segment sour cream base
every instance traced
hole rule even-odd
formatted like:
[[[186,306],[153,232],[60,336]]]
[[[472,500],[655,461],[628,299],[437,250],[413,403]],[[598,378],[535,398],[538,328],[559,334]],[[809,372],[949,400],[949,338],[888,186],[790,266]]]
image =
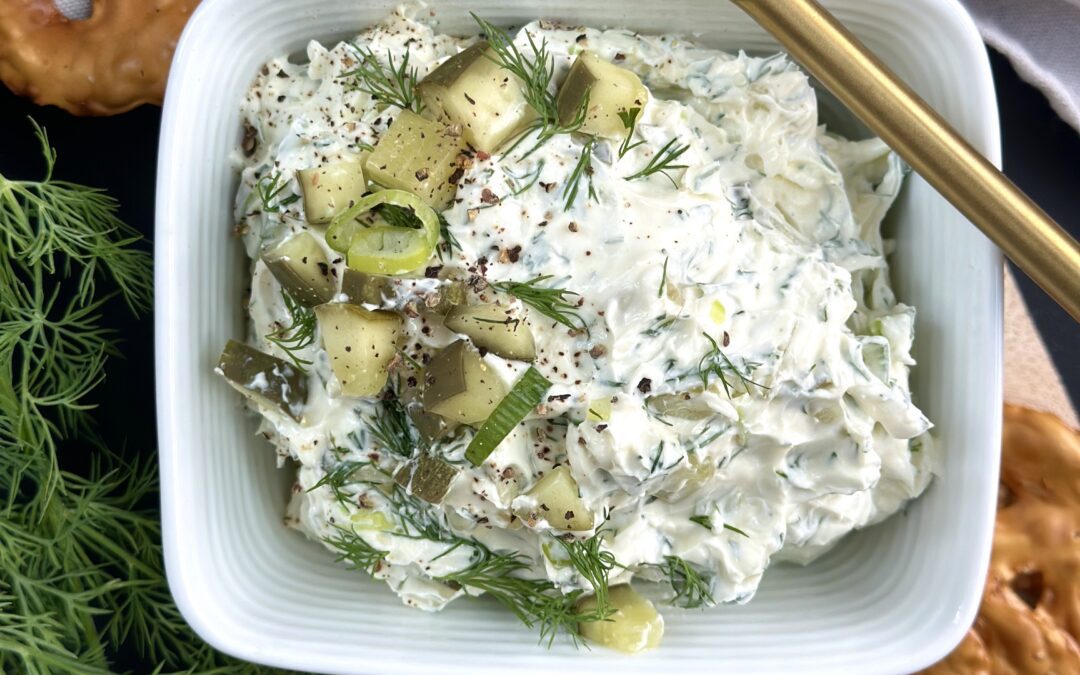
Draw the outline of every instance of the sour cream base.
[[[761,58],[722,53],[679,39],[533,22],[516,35],[516,44],[527,50],[525,32],[548,41],[558,83],[582,48],[638,74],[652,93],[635,126],[641,144],[619,157],[619,142],[601,140],[572,208],[564,210],[568,180],[583,150],[580,138],[558,134],[523,160],[520,152],[473,157],[444,216],[461,247],[443,262],[442,276],[471,281],[478,300],[508,304],[523,313],[537,343],[536,367],[554,384],[546,401],[477,468],[462,458],[471,430],[439,445],[436,452],[462,470],[432,517],[449,531],[497,550],[517,551],[530,562],[529,573],[568,589],[590,587],[572,568],[551,557],[552,538],[563,534],[542,521],[524,524],[512,514],[530,507],[527,489],[554,466],[568,464],[608,549],[618,561],[610,582],[664,579],[659,566],[675,555],[703,572],[716,602],[747,602],[771,560],[811,561],[852,530],[883,520],[925,489],[935,461],[929,422],[912,402],[908,386],[915,309],[896,301],[890,286],[880,223],[900,188],[906,168],[880,140],[847,141],[818,126],[816,98],[806,76],[783,55]],[[266,213],[251,196],[260,179],[277,172],[289,182],[281,197],[299,193],[294,171],[358,157],[376,143],[398,111],[345,86],[339,76],[355,64],[351,48],[309,43],[306,66],[281,57],[266,64],[243,103],[243,119],[258,136],[255,153],[237,160],[242,177],[235,214],[253,263],[250,342],[268,353],[285,356],[266,336],[290,321],[277,283],[257,256],[295,232],[323,230],[306,224],[300,199]],[[465,592],[437,580],[470,564],[470,551],[440,541],[400,536],[401,513],[385,494],[362,483],[346,487],[347,500],[319,481],[346,462],[372,462],[392,472],[396,462],[370,434],[377,401],[341,396],[319,338],[298,355],[310,361],[309,399],[301,422],[264,407],[261,430],[299,470],[287,521],[315,540],[329,540],[361,510],[382,512],[390,528],[354,530],[387,556],[376,572],[409,604],[434,611]],[[361,33],[354,42],[399,59],[407,51],[421,77],[471,42],[442,35],[404,11]],[[577,310],[589,330],[570,330],[485,284],[540,276],[581,296]],[[459,337],[430,316],[406,313],[404,352],[418,362]],[[675,169],[627,182],[671,140],[687,147]],[[443,283],[436,279],[405,280],[382,307],[399,309]],[[527,365],[488,354],[485,361],[511,385]],[[403,381],[412,374],[404,361],[396,367]],[[338,275],[345,263],[330,251]]]

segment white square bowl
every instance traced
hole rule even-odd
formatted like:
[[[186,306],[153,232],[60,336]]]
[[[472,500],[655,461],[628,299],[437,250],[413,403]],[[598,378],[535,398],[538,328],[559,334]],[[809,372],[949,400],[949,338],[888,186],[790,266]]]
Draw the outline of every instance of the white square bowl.
[[[437,616],[404,607],[386,587],[333,563],[331,554],[281,524],[291,472],[276,469],[273,452],[241,409],[237,395],[211,372],[222,344],[244,332],[242,296],[247,266],[232,230],[232,205],[237,181],[227,158],[240,138],[239,102],[262,62],[278,54],[300,51],[311,37],[331,41],[353,34],[393,10],[393,0],[206,0],[192,18],[176,50],[162,124],[157,194],[156,257],[156,347],[163,528],[169,585],[183,614],[199,634],[219,649],[251,661],[319,672],[441,673],[464,668],[474,673],[533,672],[645,673],[764,672],[895,673],[915,671],[941,657],[956,644],[976,613],[989,552],[997,483],[1001,404],[1001,258],[992,245],[918,177],[912,176],[887,225],[898,246],[891,260],[898,296],[918,308],[914,397],[935,423],[944,455],[943,473],[920,500],[884,524],[850,536],[833,552],[809,567],[779,566],[769,571],[753,602],[701,612],[667,610],[665,644],[654,652],[631,658],[559,644],[549,650],[501,608],[489,601],[459,601]],[[988,61],[975,27],[956,0],[834,0],[824,3],[986,155],[999,162],[997,113]],[[445,33],[474,34],[467,9],[505,26],[543,17],[594,25],[693,34],[703,43],[730,50],[776,50],[776,43],[732,5],[714,0],[667,0],[661,7],[648,0],[541,0],[513,4],[504,0],[437,1],[433,7]]]

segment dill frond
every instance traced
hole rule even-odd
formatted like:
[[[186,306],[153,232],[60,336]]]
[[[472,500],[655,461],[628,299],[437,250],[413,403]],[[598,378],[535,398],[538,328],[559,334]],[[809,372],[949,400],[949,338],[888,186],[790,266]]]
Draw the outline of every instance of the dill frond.
[[[731,361],[729,357],[722,350],[716,340],[707,334],[703,333],[710,346],[709,350],[700,359],[698,365],[698,373],[704,387],[708,388],[711,375],[719,378],[727,396],[731,399],[734,386],[728,379],[727,375],[734,375],[745,392],[749,394],[751,385],[765,392],[770,388],[754,381]]]
[[[686,164],[674,164],[676,160],[689,149],[689,145],[674,146],[677,139],[673,138],[657,151],[644,168],[635,173],[625,177],[624,180],[631,181],[658,173],[664,175],[677,188],[677,183],[667,172],[671,170],[687,168]]]
[[[588,191],[591,198],[596,198],[592,183],[592,154],[596,142],[595,138],[590,137],[583,146],[578,160],[568,178],[563,191],[565,196],[564,205],[564,211],[569,211],[575,201],[579,191],[581,180],[586,179],[589,183]]]
[[[711,585],[695,567],[682,558],[675,556],[665,556],[663,564],[659,565],[660,570],[664,573],[675,594],[671,601],[674,606],[690,609],[716,604],[710,592]]]
[[[282,290],[281,295],[286,308],[290,315],[291,323],[287,326],[279,328],[266,336],[266,340],[280,348],[299,370],[306,372],[306,367],[311,365],[311,361],[298,356],[298,352],[314,343],[317,327],[317,318],[313,308],[306,307],[297,302],[290,294]]]
[[[609,602],[609,573],[617,564],[613,553],[602,549],[602,533],[598,532],[586,540],[568,541],[557,539],[565,551],[572,566],[591,585],[596,601],[595,611],[598,621],[607,618],[612,611]]]
[[[552,275],[541,275],[524,282],[495,282],[491,286],[501,292],[512,295],[542,314],[562,325],[574,330],[581,329],[588,331],[586,323],[577,311],[578,305],[567,300],[567,296],[578,296],[577,293],[556,287],[546,287],[538,285],[552,278]]]
[[[629,151],[643,144],[644,140],[639,139],[638,141],[632,142],[637,119],[641,112],[641,108],[637,107],[633,107],[628,110],[618,110],[617,114],[627,132],[618,150],[618,158],[620,159],[626,155]]]
[[[270,174],[265,174],[257,181],[255,193],[261,203],[263,212],[268,213],[280,213],[282,208],[294,203],[300,199],[300,194],[291,194],[283,198],[279,198],[281,194],[289,185],[289,180],[284,180],[280,172],[276,171]]]
[[[409,51],[405,52],[397,64],[391,52],[386,54],[386,63],[381,62],[370,49],[349,43],[359,62],[356,68],[341,74],[339,78],[347,81],[347,86],[353,89],[365,92],[377,101],[419,114],[422,110],[422,103],[416,92],[416,86],[418,82],[417,69],[409,67]]]

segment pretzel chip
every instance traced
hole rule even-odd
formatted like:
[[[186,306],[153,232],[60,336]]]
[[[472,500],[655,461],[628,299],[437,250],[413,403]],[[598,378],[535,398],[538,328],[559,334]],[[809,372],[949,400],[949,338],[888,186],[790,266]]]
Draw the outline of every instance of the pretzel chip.
[[[70,20],[58,11],[51,0],[0,0],[0,79],[15,93],[29,97],[40,105],[56,105],[76,115],[110,115],[126,111],[144,103],[161,104],[171,60],[179,35],[199,0],[94,0],[90,19]]]
[[[1069,429],[1056,416],[1008,404],[1004,412],[1003,457],[997,519],[990,568],[978,618],[962,643],[948,657],[924,672],[930,675],[1004,675],[1038,673],[1066,675],[1080,672],[1080,432]]]

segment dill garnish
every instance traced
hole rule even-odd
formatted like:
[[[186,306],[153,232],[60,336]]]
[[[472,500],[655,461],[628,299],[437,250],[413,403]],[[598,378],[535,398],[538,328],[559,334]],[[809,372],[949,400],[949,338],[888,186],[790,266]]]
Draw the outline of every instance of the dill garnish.
[[[336,562],[349,562],[356,568],[370,574],[374,574],[384,559],[387,552],[377,549],[369,543],[361,536],[350,529],[338,526],[336,536],[325,540],[330,545],[337,551]]]
[[[698,608],[706,605],[710,606],[716,603],[710,593],[710,584],[695,567],[680,557],[674,556],[665,556],[663,564],[659,566],[666,576],[675,594],[671,601],[674,606],[689,609]]]
[[[266,174],[259,179],[256,186],[256,194],[262,205],[264,213],[280,213],[282,207],[288,206],[301,198],[298,194],[292,194],[279,200],[278,197],[289,184],[288,180],[283,180],[280,172],[276,171],[271,174]]]
[[[567,541],[562,539],[557,539],[567,554],[570,563],[574,568],[591,586],[596,600],[596,613],[606,617],[611,611],[609,605],[609,574],[616,564],[616,559],[611,552],[602,550],[601,531],[586,540]]]
[[[578,305],[567,300],[567,296],[579,296],[577,293],[556,287],[545,287],[538,285],[552,278],[552,275],[541,275],[524,282],[496,282],[491,285],[497,290],[512,295],[542,314],[571,329],[583,329],[589,331],[586,323],[576,310]]]
[[[635,142],[631,142],[635,129],[637,119],[642,109],[638,107],[634,107],[627,110],[619,110],[617,114],[627,132],[618,150],[618,156],[620,159],[631,150],[643,144],[645,140],[639,140]]]
[[[584,123],[588,108],[588,91],[583,97],[573,119],[567,124],[561,124],[556,101],[556,95],[550,86],[554,75],[554,63],[548,50],[546,39],[542,38],[538,44],[530,33],[525,32],[531,56],[524,55],[505,32],[471,12],[473,18],[482,30],[489,45],[495,56],[492,60],[521,80],[523,87],[522,92],[526,102],[538,113],[538,118],[505,153],[509,155],[530,132],[538,132],[536,142],[522,157],[527,157],[556,134],[577,132]]]
[[[393,204],[382,204],[376,209],[376,213],[390,226],[411,229],[423,229],[423,223],[411,208]],[[450,225],[442,213],[435,211],[440,227],[440,233],[443,243],[436,249],[441,260],[445,254],[452,254],[455,249],[460,251],[461,247],[459,242],[450,230]]]
[[[708,388],[710,376],[718,376],[728,397],[732,399],[732,385],[727,378],[729,374],[737,377],[744,390],[749,394],[751,384],[766,392],[769,388],[752,380],[738,368],[722,350],[716,340],[704,332],[703,334],[710,344],[710,349],[700,359],[698,365],[698,373],[704,387]]]
[[[709,515],[697,515],[689,518],[690,521],[695,523],[701,526],[710,531],[713,529],[711,518]]]
[[[565,196],[564,205],[564,211],[568,211],[573,205],[578,193],[581,181],[584,177],[588,182],[588,191],[590,198],[595,199],[595,193],[592,182],[592,155],[596,138],[590,137],[583,146],[578,160],[568,178],[563,191]]]
[[[511,196],[517,196],[523,193],[533,186],[538,180],[544,167],[545,163],[542,158],[532,171],[522,176],[516,176],[509,171],[505,169],[506,179],[511,188]]]
[[[662,276],[657,295],[658,298],[662,298],[664,291],[667,279],[667,272],[669,257],[666,255],[662,271]]]
[[[385,450],[405,459],[411,457],[418,444],[417,437],[403,405],[396,397],[380,399],[379,409],[370,427],[371,432]]]
[[[306,372],[306,366],[311,366],[311,361],[300,357],[295,353],[313,344],[315,337],[317,321],[314,309],[302,305],[283,289],[281,295],[286,308],[292,320],[289,326],[281,327],[265,336],[268,341],[282,349],[295,366],[302,371]]]
[[[676,169],[687,168],[687,165],[672,163],[689,149],[690,145],[674,146],[677,139],[673,138],[669,141],[655,154],[644,168],[639,171],[624,178],[624,180],[631,181],[658,173],[664,175],[677,188],[677,182],[666,172]]]
[[[442,260],[444,255],[452,255],[455,249],[461,251],[461,246],[455,235],[451,232],[449,223],[442,214],[437,212],[437,215],[440,226],[440,235],[443,240],[444,245],[439,246],[437,250],[440,260]]]
[[[370,49],[348,43],[360,62],[356,68],[341,74],[338,78],[349,80],[347,86],[354,90],[365,92],[377,101],[419,114],[422,110],[422,102],[416,93],[417,73],[415,68],[409,69],[409,51],[405,52],[399,63],[395,64],[394,56],[387,51],[386,65],[382,63]]]
[[[727,530],[732,531],[743,536],[744,537],[749,538],[748,534],[742,530],[732,525],[726,523],[722,526]]]

